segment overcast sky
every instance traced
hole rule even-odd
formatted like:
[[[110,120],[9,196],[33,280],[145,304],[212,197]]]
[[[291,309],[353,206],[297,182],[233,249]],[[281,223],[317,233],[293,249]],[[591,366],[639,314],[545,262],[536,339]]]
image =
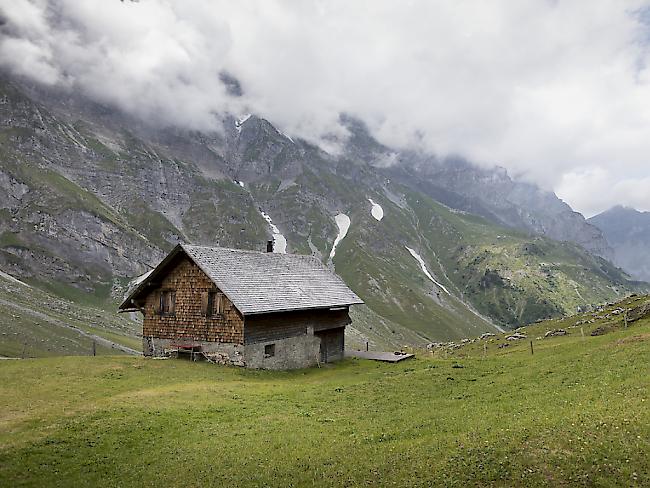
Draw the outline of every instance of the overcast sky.
[[[342,111],[363,119],[377,138],[388,145],[423,148],[440,155],[459,154],[481,165],[503,165],[511,174],[553,190],[575,208],[589,216],[619,203],[650,211],[650,6],[648,1],[600,0],[381,1],[327,0],[320,1],[142,0],[137,3],[114,0],[0,0],[0,65],[48,84],[61,84],[145,117],[199,129],[212,127],[215,113],[252,111],[269,119],[285,132],[317,142],[329,134],[345,135],[338,121]],[[244,97],[230,97],[218,77],[225,70],[241,81]]]

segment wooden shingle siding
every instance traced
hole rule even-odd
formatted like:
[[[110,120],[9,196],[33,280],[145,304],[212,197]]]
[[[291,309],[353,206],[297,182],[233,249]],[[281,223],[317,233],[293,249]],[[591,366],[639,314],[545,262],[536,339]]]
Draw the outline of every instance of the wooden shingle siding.
[[[222,296],[222,309],[220,314],[207,316],[206,311],[208,293],[220,291],[204,273],[188,257],[182,256],[171,267],[158,284],[148,292],[145,299],[143,329],[143,336],[165,339],[223,342],[239,344],[244,344],[244,319],[227,297]],[[165,315],[159,314],[161,294],[162,290],[171,290],[175,293],[174,314]]]
[[[333,311],[327,309],[323,310],[313,310],[275,313],[260,315],[246,316],[245,329],[245,344],[251,344],[282,339],[307,334],[309,329],[313,332],[344,327],[352,322],[346,309]]]

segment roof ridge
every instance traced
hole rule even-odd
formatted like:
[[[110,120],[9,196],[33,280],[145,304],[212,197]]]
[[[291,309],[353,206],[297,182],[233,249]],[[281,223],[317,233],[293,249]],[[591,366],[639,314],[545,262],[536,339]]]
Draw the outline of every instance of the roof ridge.
[[[240,249],[218,246],[212,246],[188,244],[183,244],[181,244],[182,249],[190,248],[194,248],[214,250],[223,250],[241,253],[267,255],[275,257],[284,257],[304,259],[312,259],[322,264],[322,263],[316,256],[304,254],[282,253],[269,252],[244,249]]]

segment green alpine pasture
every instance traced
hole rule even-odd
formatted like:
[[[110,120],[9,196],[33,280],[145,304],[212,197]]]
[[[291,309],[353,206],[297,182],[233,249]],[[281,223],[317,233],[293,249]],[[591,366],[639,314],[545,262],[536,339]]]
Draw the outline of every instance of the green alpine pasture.
[[[351,359],[327,367],[287,372],[252,371],[179,360],[154,360],[124,356],[70,357],[0,361],[0,486],[484,486],[646,486],[650,485],[650,318],[625,325],[621,316],[608,313],[615,308],[524,328],[525,340],[505,341],[505,334],[453,348],[418,353],[417,358],[392,365]],[[543,338],[546,331],[564,326],[567,336]]]

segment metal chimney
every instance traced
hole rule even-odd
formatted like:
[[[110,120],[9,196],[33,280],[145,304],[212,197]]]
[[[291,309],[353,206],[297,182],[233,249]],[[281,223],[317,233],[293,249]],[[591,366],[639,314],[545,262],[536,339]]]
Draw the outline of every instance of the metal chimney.
[[[268,240],[267,243],[266,252],[268,253],[272,253],[274,249],[273,240]]]

